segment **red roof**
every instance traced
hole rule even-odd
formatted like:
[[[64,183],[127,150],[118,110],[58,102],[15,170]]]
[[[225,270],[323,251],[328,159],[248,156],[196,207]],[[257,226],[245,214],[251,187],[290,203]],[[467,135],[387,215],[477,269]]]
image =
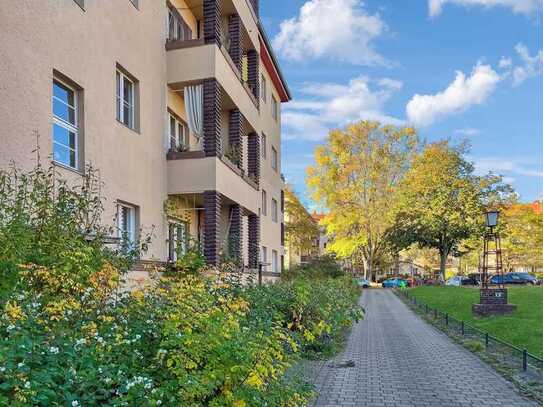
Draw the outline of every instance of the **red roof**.
[[[326,215],[323,212],[322,214],[318,213],[315,211],[313,211],[313,213],[311,215],[314,220],[318,222],[319,222],[323,219],[324,219]]]

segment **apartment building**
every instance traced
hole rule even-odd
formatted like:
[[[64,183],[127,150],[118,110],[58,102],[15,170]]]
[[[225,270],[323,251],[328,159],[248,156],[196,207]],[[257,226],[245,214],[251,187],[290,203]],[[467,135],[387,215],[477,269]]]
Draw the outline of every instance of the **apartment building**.
[[[283,255],[283,180],[281,176],[281,104],[291,100],[288,89],[259,20],[259,0],[27,0],[0,2],[0,137],[0,166],[13,161],[22,169],[35,166],[36,133],[42,157],[47,156],[68,180],[80,177],[88,163],[97,168],[104,185],[102,193],[105,199],[104,223],[115,225],[119,238],[135,243],[142,229],[153,234],[152,244],[142,260],[173,261],[186,250],[190,240],[200,242],[208,264],[218,264],[223,257],[238,258],[246,267],[255,268],[261,260],[270,272],[280,273]]]

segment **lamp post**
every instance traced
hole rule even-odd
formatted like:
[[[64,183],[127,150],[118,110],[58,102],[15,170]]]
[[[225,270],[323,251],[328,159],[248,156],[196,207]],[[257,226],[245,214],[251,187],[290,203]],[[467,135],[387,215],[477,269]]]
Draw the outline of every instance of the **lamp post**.
[[[496,210],[490,210],[485,213],[485,224],[487,228],[484,238],[484,245],[482,263],[482,270],[480,296],[480,300],[479,304],[473,304],[472,309],[473,313],[481,316],[500,315],[511,313],[516,309],[516,305],[508,304],[507,288],[505,290],[502,262],[501,240],[497,229],[499,222],[500,212]],[[492,288],[488,287],[491,279],[489,271],[493,271],[497,277],[497,284]],[[492,265],[490,259],[494,257],[494,264]]]

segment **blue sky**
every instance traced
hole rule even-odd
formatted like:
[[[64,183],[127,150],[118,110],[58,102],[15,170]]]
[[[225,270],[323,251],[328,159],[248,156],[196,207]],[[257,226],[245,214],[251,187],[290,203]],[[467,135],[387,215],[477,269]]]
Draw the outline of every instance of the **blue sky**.
[[[446,138],[459,142],[467,138],[472,146],[470,157],[480,174],[492,171],[505,177],[525,201],[543,198],[543,0],[261,0],[261,15],[294,98],[293,102],[283,105],[283,171],[296,192],[311,206],[305,187],[305,169],[311,162],[315,146],[323,142],[328,130],[358,119],[377,119],[390,124],[415,124],[423,138],[431,141]]]

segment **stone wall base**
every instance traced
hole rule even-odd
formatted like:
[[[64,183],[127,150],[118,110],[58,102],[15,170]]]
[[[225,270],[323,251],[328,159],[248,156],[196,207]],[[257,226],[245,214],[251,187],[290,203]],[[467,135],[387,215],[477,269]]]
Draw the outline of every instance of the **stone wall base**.
[[[517,309],[517,305],[513,304],[472,304],[472,312],[477,315],[481,316],[504,315],[510,314]]]

